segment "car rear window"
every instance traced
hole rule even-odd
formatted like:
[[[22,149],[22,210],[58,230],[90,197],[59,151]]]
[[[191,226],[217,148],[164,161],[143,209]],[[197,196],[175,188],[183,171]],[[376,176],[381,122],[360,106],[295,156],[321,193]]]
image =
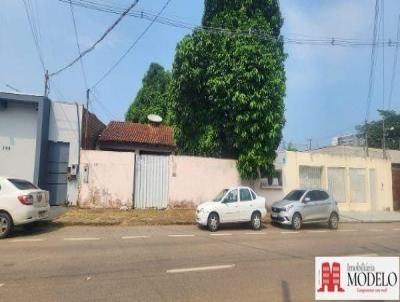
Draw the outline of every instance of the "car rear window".
[[[8,181],[12,183],[17,189],[22,190],[26,190],[37,189],[37,187],[33,184],[25,180],[17,179],[8,179]]]

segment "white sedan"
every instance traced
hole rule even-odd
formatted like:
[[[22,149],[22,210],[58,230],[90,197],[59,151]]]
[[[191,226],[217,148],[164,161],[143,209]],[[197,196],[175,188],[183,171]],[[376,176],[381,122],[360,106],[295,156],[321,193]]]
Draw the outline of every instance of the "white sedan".
[[[42,190],[37,187],[28,181],[15,178],[0,177],[0,239],[8,236],[13,229],[14,226],[22,225],[49,218],[49,212],[50,208],[49,203],[49,195],[48,191]]]
[[[267,212],[265,202],[265,198],[258,196],[251,188],[242,186],[223,189],[213,200],[201,204],[197,207],[196,214],[196,220],[199,225],[207,226],[209,230],[213,232],[216,231],[221,223],[250,222],[253,229],[257,230],[261,228],[262,224],[262,218],[266,216]]]

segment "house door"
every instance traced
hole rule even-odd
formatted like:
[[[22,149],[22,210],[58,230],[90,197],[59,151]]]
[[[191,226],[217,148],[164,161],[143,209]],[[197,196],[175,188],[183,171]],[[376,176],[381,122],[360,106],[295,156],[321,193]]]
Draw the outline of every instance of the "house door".
[[[392,165],[392,182],[393,202],[393,209],[396,211],[400,211],[400,165]]]
[[[169,156],[159,155],[137,155],[135,163],[135,179],[134,202],[134,208],[166,208],[168,201],[168,186],[169,164]]]
[[[47,180],[47,188],[50,193],[50,205],[61,205],[67,201],[67,175],[69,156],[69,143],[55,142],[49,141],[48,145]]]

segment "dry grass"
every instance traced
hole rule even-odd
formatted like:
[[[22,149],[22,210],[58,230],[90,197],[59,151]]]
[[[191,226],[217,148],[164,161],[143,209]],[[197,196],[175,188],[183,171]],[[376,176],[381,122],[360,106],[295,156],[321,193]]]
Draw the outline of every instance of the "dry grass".
[[[121,225],[125,226],[146,225],[160,225],[183,224],[195,224],[195,210],[191,209],[170,209],[162,210],[152,209],[123,211],[114,209],[90,209],[68,208],[68,210],[53,222],[65,225]]]

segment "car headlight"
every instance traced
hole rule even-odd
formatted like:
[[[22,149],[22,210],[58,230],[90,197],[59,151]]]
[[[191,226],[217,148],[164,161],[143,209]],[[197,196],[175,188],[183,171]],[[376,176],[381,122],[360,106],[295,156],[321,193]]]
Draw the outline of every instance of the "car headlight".
[[[287,206],[285,210],[288,211],[293,208],[293,205],[288,205],[290,206]]]

